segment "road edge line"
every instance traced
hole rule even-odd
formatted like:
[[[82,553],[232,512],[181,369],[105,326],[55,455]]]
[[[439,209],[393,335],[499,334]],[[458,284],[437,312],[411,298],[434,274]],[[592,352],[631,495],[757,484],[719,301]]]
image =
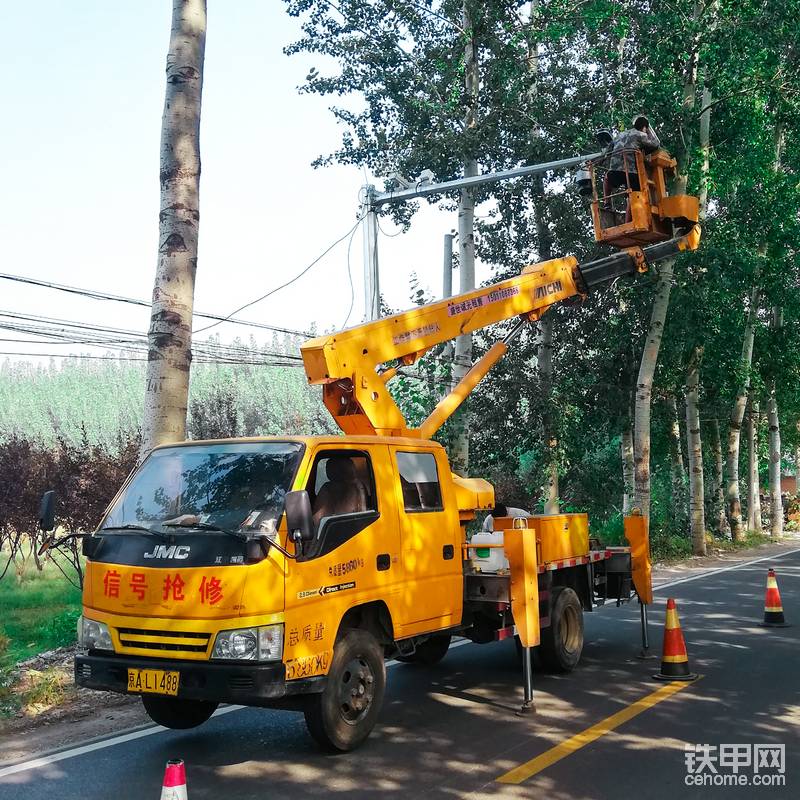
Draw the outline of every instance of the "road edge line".
[[[756,559],[724,567],[701,572],[696,575],[689,576],[653,586],[654,592],[674,586],[723,573],[765,561],[782,558],[789,555],[800,553],[800,547],[777,554],[773,554]]]

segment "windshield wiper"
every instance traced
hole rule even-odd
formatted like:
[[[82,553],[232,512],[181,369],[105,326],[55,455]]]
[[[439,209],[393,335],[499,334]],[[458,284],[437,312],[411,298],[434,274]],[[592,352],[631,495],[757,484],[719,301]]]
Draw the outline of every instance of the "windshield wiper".
[[[189,522],[185,523],[175,522],[165,522],[161,524],[165,527],[172,527],[191,528],[223,533],[246,542],[248,538],[246,534],[236,531],[220,527],[210,523],[197,521],[199,522]]]
[[[126,525],[102,527],[96,533],[101,533],[107,531],[136,531],[155,536],[163,540],[167,540],[169,539],[168,535],[161,531],[137,524],[124,524]]]

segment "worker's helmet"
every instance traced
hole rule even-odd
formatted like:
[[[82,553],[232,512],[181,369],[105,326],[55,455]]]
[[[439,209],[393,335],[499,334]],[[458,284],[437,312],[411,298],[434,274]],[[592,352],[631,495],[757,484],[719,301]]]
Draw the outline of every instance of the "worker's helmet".
[[[645,127],[649,127],[649,120],[644,114],[638,114],[633,117],[632,124],[633,128],[642,131]]]

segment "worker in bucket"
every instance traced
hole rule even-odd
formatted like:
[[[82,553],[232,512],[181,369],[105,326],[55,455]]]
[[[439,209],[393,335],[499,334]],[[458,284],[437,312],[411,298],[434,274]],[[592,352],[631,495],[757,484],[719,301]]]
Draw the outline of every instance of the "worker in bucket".
[[[639,114],[632,119],[632,127],[622,132],[615,138],[609,162],[609,168],[604,180],[604,196],[609,204],[609,196],[617,190],[629,187],[634,191],[641,191],[639,176],[636,165],[635,149],[647,154],[654,152],[660,148],[660,141],[645,115]],[[626,211],[626,222],[630,220],[631,214],[629,205]]]

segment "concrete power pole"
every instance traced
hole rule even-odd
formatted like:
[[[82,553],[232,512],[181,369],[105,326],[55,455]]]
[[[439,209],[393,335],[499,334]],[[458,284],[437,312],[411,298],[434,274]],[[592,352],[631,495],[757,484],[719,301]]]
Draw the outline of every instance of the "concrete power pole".
[[[363,240],[365,317],[368,322],[380,318],[380,299],[378,253],[378,230],[377,207],[374,203],[375,193],[375,186],[367,185],[362,188],[362,203],[361,207]]]

